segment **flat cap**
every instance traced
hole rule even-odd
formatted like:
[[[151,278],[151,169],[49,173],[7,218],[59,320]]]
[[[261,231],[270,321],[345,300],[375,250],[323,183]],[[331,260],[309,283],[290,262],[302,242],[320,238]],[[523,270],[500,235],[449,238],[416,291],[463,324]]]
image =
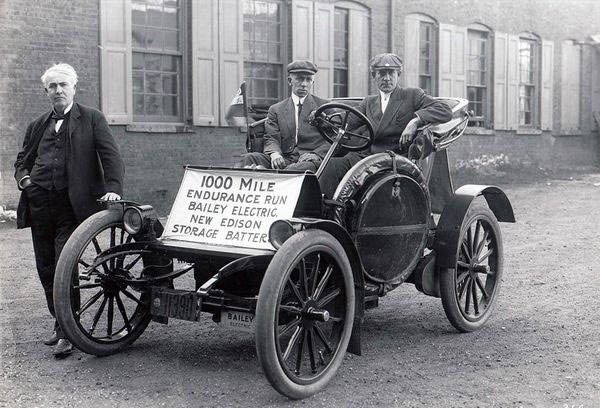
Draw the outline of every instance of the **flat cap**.
[[[305,73],[309,74],[314,75],[318,70],[317,66],[312,62],[308,60],[296,60],[287,65],[287,73]]]
[[[383,53],[375,56],[371,59],[370,63],[370,67],[371,71],[379,70],[384,69],[396,69],[402,72],[403,68],[403,63],[401,58],[395,54],[391,53]]]

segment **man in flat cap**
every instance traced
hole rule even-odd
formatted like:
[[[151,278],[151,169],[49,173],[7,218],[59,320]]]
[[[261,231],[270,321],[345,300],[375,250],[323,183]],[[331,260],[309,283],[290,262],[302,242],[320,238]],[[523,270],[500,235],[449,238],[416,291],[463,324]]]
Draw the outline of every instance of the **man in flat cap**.
[[[373,142],[369,150],[361,152],[350,152],[342,157],[331,159],[319,180],[322,191],[330,199],[333,195],[339,182],[349,169],[360,160],[370,154],[383,152],[391,150],[397,153],[404,152],[412,141],[416,133],[417,128],[429,123],[445,122],[451,119],[452,115],[450,107],[444,102],[434,99],[419,88],[402,88],[398,86],[399,78],[403,70],[402,60],[397,55],[390,53],[385,53],[374,56],[370,62],[371,74],[375,81],[379,90],[379,94],[367,96],[357,108],[371,121],[375,132]]]
[[[329,101],[310,94],[318,67],[309,60],[297,60],[287,65],[288,83],[291,87],[291,97],[271,106],[265,126],[264,145],[263,152],[253,152],[245,155],[241,163],[242,166],[261,166],[265,168],[296,170],[304,171],[309,170],[313,171],[317,170],[330,145],[308,121],[311,112]]]

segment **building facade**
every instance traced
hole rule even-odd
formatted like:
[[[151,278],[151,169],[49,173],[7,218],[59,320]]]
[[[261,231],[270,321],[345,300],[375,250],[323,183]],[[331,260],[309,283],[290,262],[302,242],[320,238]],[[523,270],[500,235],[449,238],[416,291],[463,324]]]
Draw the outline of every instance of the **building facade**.
[[[484,155],[506,155],[514,166],[556,168],[600,164],[600,143],[594,113],[600,111],[600,2],[587,0],[467,0],[450,2],[439,0],[73,0],[5,0],[0,3],[0,68],[0,205],[15,206],[18,196],[11,169],[28,123],[49,108],[39,77],[50,64],[61,61],[71,63],[79,73],[76,101],[103,109],[127,163],[125,197],[153,204],[166,216],[181,179],[184,164],[230,165],[245,151],[245,133],[226,125],[224,114],[241,81],[247,81],[250,105],[265,108],[289,95],[284,66],[293,59],[312,59],[319,67],[314,92],[321,97],[363,96],[375,90],[368,72],[369,57],[381,52],[395,52],[405,60],[404,86],[420,86],[432,95],[467,97],[474,114],[466,135],[453,147],[452,159],[469,160]]]

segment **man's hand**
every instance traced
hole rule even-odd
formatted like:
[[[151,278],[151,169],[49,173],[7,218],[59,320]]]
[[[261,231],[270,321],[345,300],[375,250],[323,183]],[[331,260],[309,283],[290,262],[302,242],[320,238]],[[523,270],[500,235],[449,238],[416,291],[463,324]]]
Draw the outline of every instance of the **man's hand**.
[[[307,119],[309,124],[312,126],[316,126],[315,118],[315,114],[316,110],[312,110],[309,115]]]
[[[312,162],[321,160],[321,157],[317,154],[312,152],[308,152],[301,155],[298,160],[298,163],[305,162]]]
[[[417,130],[420,124],[420,120],[418,117],[413,119],[408,123],[403,132],[400,138],[399,143],[400,150],[401,150],[411,144],[413,140]]]
[[[120,198],[122,197],[118,194],[113,192],[108,192],[100,198],[100,200],[107,201],[114,201],[122,199]]]
[[[282,155],[278,152],[274,152],[270,154],[271,160],[271,167],[274,169],[281,169],[285,168],[286,164],[285,165],[285,160]]]

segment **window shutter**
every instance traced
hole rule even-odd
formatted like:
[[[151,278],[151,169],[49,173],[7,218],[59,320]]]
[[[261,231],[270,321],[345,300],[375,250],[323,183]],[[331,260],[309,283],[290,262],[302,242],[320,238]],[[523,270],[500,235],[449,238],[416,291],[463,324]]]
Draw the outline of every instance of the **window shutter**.
[[[219,63],[220,91],[219,95],[220,105],[220,125],[227,126],[224,116],[227,108],[236,94],[243,79],[244,67],[243,38],[243,15],[242,2],[235,0],[229,0],[227,1],[219,1],[219,29],[220,33],[219,54]]]
[[[516,35],[508,35],[507,42],[507,103],[506,107],[507,111],[507,129],[516,130],[519,123],[519,42],[519,37]]]
[[[498,130],[503,130],[507,129],[507,70],[508,66],[507,61],[507,45],[508,37],[506,33],[495,32],[494,36],[495,40],[494,47],[494,128]]]
[[[466,32],[466,28],[454,26],[446,24],[440,24],[439,30],[440,34],[440,48],[439,77],[440,79],[439,96],[465,97],[466,91],[466,81],[465,62],[466,56],[465,52]]]
[[[541,125],[543,130],[552,130],[553,124],[553,71],[554,67],[553,63],[554,57],[554,41],[542,41],[542,72],[541,95]]]
[[[418,76],[419,52],[419,37],[420,21],[416,18],[412,16],[407,16],[405,19],[405,30],[404,53],[404,58],[403,58],[405,73],[404,71],[405,81],[405,87],[419,87]]]
[[[349,13],[349,79],[348,96],[364,96],[368,95],[368,78],[369,40],[369,17],[366,11],[351,9]]]
[[[571,41],[563,41],[562,48],[561,99],[561,131],[566,132],[571,132],[579,128],[580,92],[580,62],[581,60],[580,47]]]
[[[313,92],[314,94],[323,98],[331,98],[333,95],[333,79],[334,21],[334,9],[333,4],[317,3],[315,9],[314,55],[315,55],[314,61],[318,67],[318,71],[316,75]]]
[[[292,34],[292,60],[304,59],[313,61],[313,56],[314,40],[313,36],[314,30],[314,4],[312,1],[302,0],[292,0],[292,23],[293,27]]]
[[[218,4],[217,0],[205,0],[201,2],[197,1],[192,2],[192,78],[193,124],[199,126],[217,126],[219,114],[218,71]]]
[[[132,72],[131,49],[131,6],[130,1],[114,0],[100,0],[100,45],[101,53],[100,57],[101,81],[101,108],[110,124],[127,124],[132,122]]]

